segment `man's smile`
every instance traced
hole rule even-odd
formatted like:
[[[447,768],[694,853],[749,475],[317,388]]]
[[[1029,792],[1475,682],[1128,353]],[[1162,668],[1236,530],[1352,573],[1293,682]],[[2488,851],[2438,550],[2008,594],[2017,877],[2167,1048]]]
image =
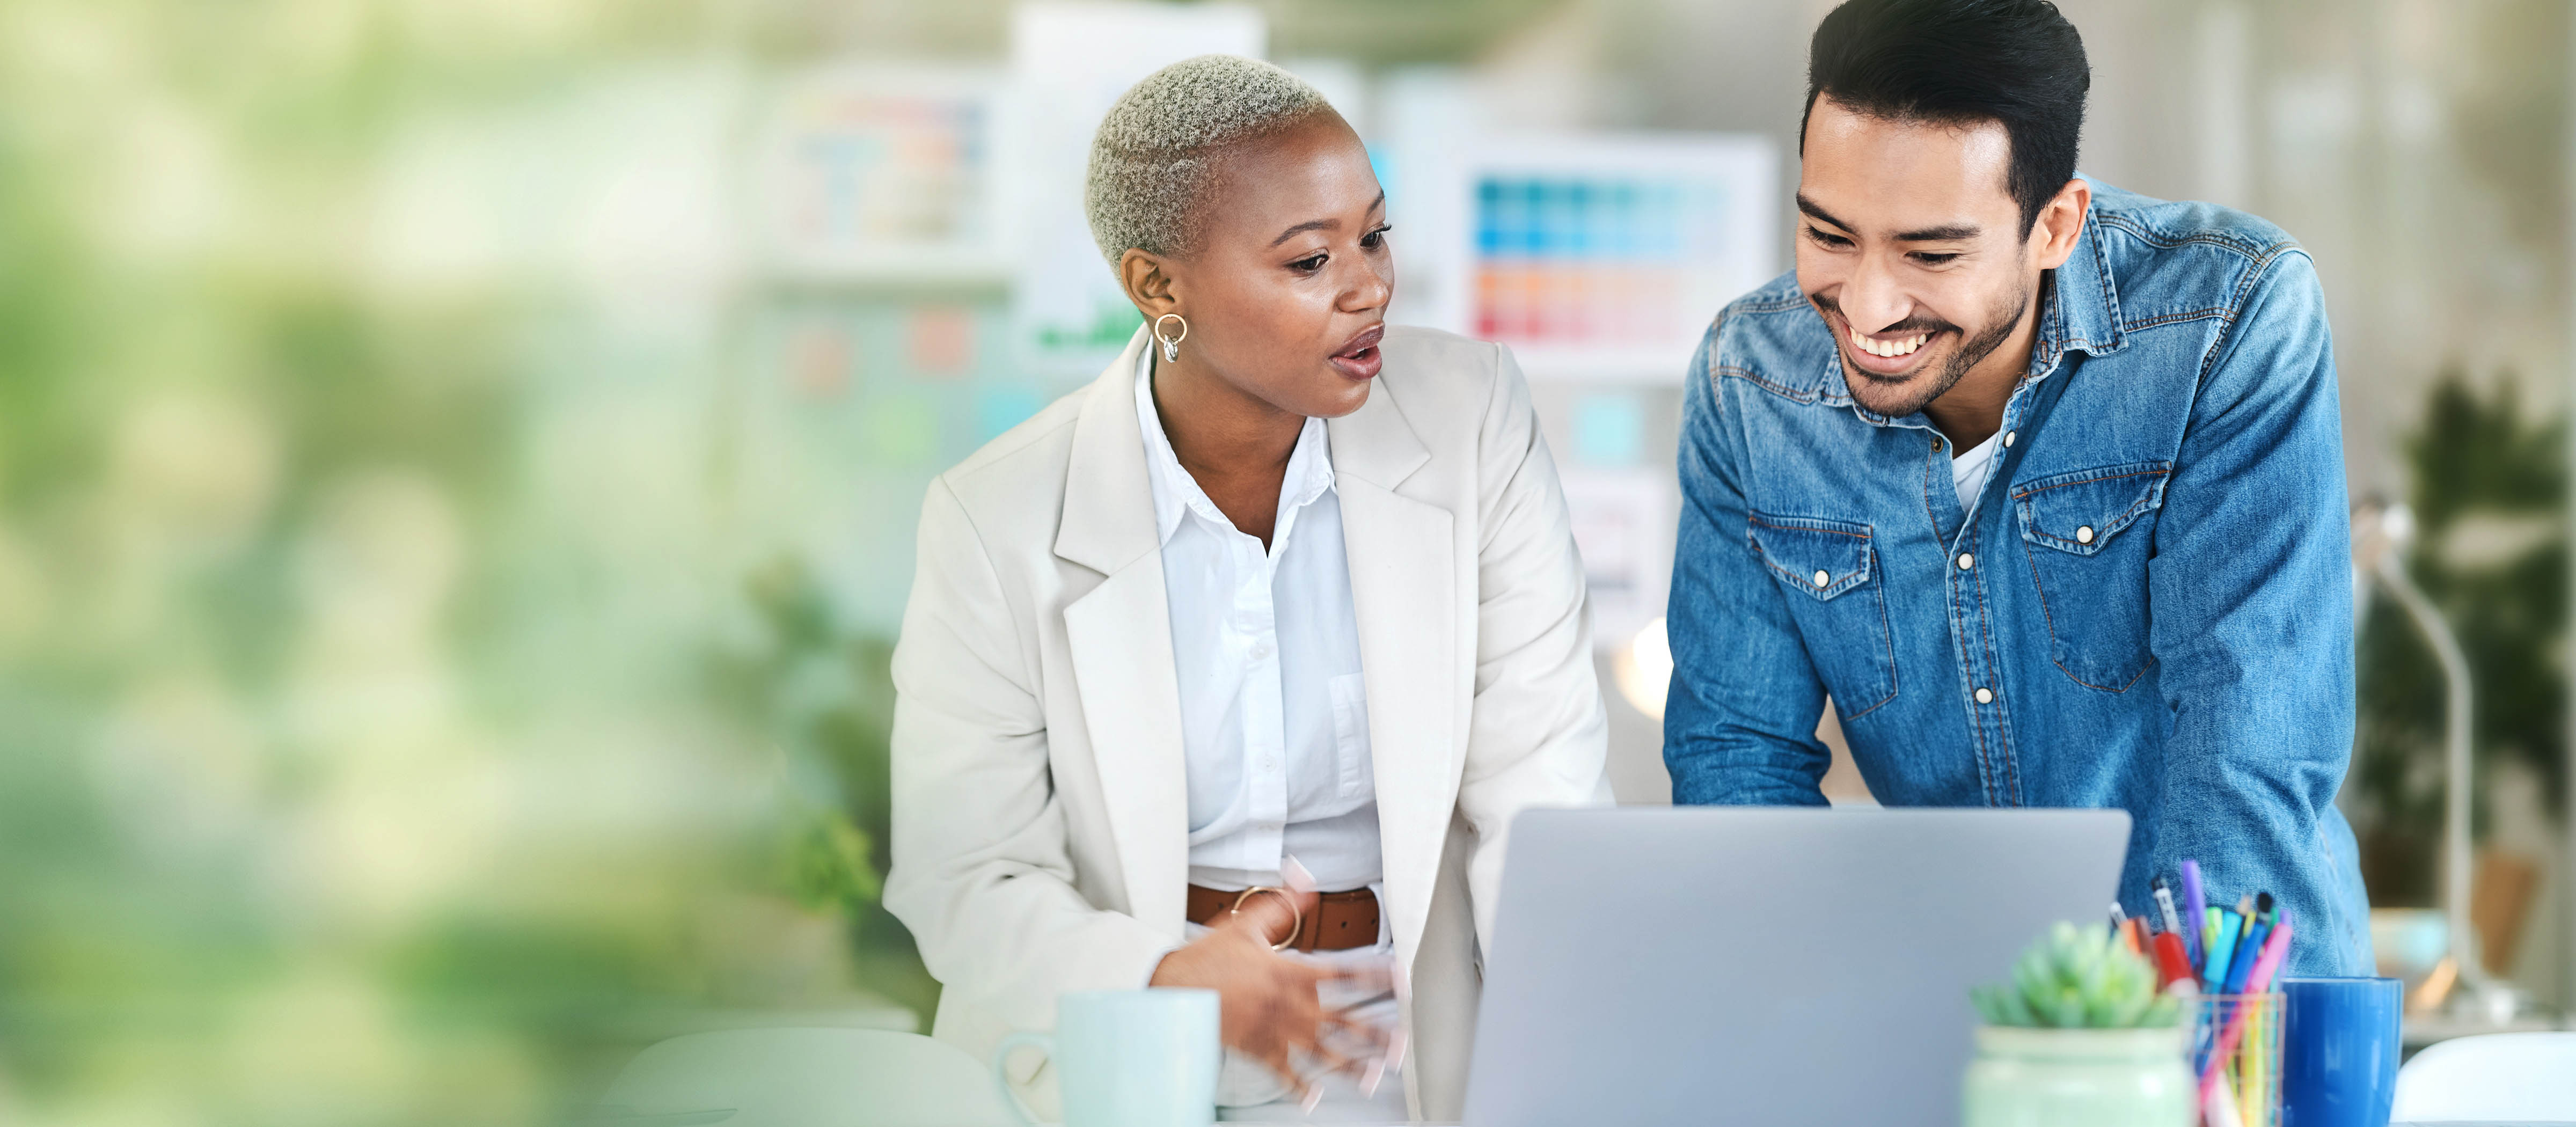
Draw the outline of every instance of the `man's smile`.
[[[1843,330],[1847,346],[1844,351],[1854,366],[1867,376],[1883,378],[1899,378],[1911,373],[1927,359],[1926,346],[1948,330],[1914,329],[1909,331],[1879,335],[1865,334],[1845,323]]]
[[[1917,333],[1910,336],[1884,340],[1872,338],[1853,330],[1850,336],[1856,346],[1874,355],[1884,358],[1902,357],[1913,354],[1929,337],[1930,333]]]

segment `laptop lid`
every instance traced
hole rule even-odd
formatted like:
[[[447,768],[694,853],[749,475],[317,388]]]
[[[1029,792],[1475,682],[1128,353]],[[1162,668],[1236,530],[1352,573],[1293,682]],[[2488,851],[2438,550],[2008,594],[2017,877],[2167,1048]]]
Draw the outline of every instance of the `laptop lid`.
[[[1864,810],[1698,807],[1526,811],[1514,822],[1471,1062],[1465,1122],[1471,1127],[1553,1127],[1574,1123],[1954,1123],[1976,1018],[1967,994],[1974,983],[2003,980],[2020,950],[2057,920],[2099,923],[2115,895],[2131,825],[2124,810]]]

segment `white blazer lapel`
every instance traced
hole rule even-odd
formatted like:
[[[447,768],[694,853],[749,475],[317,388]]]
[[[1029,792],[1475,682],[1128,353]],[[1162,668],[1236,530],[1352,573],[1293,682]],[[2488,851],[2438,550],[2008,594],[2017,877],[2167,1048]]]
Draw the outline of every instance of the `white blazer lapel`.
[[[1468,690],[1460,650],[1454,515],[1444,507],[1404,496],[1396,488],[1430,459],[1427,450],[1381,385],[1361,410],[1331,424],[1332,453],[1365,680],[1384,869],[1399,957],[1410,963],[1424,929],[1459,780],[1458,717]]]
[[[1067,476],[1065,507],[1054,551],[1060,558],[1104,574],[1104,582],[1064,608],[1064,624],[1086,729],[1125,883],[1130,915],[1179,939],[1184,924],[1188,837],[1185,757],[1167,602],[1151,493],[1133,395],[1133,375],[1144,337],[1141,330],[1126,351],[1094,385],[1077,421]]]

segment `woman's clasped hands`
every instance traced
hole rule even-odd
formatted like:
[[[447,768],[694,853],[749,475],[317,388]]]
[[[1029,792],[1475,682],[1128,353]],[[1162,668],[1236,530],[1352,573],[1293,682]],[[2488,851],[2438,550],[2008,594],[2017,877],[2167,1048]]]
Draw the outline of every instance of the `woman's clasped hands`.
[[[1321,1094],[1313,1079],[1347,1070],[1365,1094],[1373,1094],[1386,1071],[1400,1065],[1403,1040],[1400,1029],[1385,1027],[1323,1004],[1319,991],[1327,982],[1345,985],[1333,993],[1381,998],[1395,988],[1396,971],[1392,958],[1345,964],[1311,960],[1272,949],[1317,908],[1318,895],[1311,888],[1250,896],[1234,913],[1219,917],[1205,934],[1165,956],[1152,976],[1150,986],[1210,989],[1220,997],[1220,1039],[1227,1049],[1268,1067],[1310,1104]]]

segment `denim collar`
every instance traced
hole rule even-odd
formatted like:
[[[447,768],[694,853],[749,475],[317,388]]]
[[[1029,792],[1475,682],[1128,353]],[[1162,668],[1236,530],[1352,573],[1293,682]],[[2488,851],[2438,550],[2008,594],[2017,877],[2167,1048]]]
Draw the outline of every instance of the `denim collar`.
[[[2089,211],[2076,245],[2065,263],[2042,277],[2037,333],[2028,372],[2014,393],[2015,398],[2054,370],[2067,352],[2079,351],[2095,356],[2117,352],[2127,346],[2127,334],[2121,323],[2119,297],[2100,238],[2098,220]],[[1877,427],[1906,422],[1929,426],[1919,413],[1904,420],[1891,419],[1859,406],[1850,394],[1839,351],[1838,341],[1827,357],[1817,390],[1819,403],[1848,407],[1859,417]]]
[[[2051,371],[2066,351],[2082,351],[2098,357],[2127,347],[2127,334],[2122,325],[2119,297],[2099,235],[2101,228],[2097,217],[2089,211],[2077,243],[2067,261],[2054,271],[2054,285],[2049,287],[2038,339],[2033,348],[2033,375]]]

